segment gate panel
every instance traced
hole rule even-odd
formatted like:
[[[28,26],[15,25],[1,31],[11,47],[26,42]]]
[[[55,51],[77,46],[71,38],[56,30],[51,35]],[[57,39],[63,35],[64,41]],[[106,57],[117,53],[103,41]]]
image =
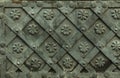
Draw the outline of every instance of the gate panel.
[[[120,41],[119,37],[120,23],[119,24],[120,16],[120,5],[119,1],[104,1],[98,0],[100,1],[22,1],[19,3],[9,2],[1,3],[0,10],[1,10],[0,17],[0,41],[1,39],[0,46],[0,73],[1,71],[0,77],[3,78],[49,78],[47,77],[54,78],[82,78],[119,78],[120,66]]]

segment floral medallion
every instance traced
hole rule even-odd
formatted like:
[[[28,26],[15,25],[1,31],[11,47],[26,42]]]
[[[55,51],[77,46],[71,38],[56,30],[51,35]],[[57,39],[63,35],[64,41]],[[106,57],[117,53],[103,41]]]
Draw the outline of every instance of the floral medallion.
[[[66,25],[66,24],[62,26],[61,29],[61,34],[63,34],[65,36],[69,36],[71,34],[72,30],[69,25]]]
[[[21,12],[17,9],[12,9],[10,13],[10,17],[14,20],[18,20],[21,16]]]
[[[120,19],[120,9],[115,9],[111,11],[111,16],[115,19],[117,20]]]
[[[52,20],[54,17],[54,12],[51,10],[47,10],[43,12],[43,17],[47,20]]]
[[[115,41],[112,41],[111,47],[113,48],[111,49],[117,52],[120,51],[120,41],[118,40],[113,40]]]
[[[87,11],[85,10],[79,10],[78,13],[78,19],[83,20],[81,21],[87,20],[87,19],[89,15]]]
[[[28,32],[32,35],[37,34],[39,30],[38,27],[39,26],[34,23],[32,23],[28,25]]]
[[[106,47],[105,46],[105,42],[98,41],[97,45],[98,44],[97,46],[100,48]]]
[[[15,43],[14,43],[12,47],[14,52],[16,52],[18,54],[23,52],[24,48],[24,46],[19,42]]]
[[[95,65],[98,67],[103,67],[105,65],[106,61],[103,57],[99,56],[100,57],[97,57],[95,61]]]
[[[120,60],[120,52],[114,52],[114,54],[113,55],[117,58],[115,59]]]
[[[113,48],[111,49],[115,51],[113,54],[117,60],[120,60],[120,51],[119,53],[120,49],[120,41],[119,40],[116,40],[112,41],[111,47]]]
[[[89,48],[89,46],[87,42],[81,42],[78,48],[79,48],[80,52],[84,53],[88,52]]]
[[[71,69],[72,68],[74,64],[73,65],[74,61],[69,57],[67,57],[61,62],[63,62],[63,66],[67,69]]]
[[[26,61],[26,63],[25,63],[28,68],[32,71],[40,70],[38,69],[41,67],[42,63],[40,59],[33,57],[35,58],[32,58]]]
[[[104,34],[105,30],[105,26],[101,23],[97,23],[96,25],[95,23],[95,28],[94,29],[96,34],[100,34],[98,35]]]
[[[45,46],[46,50],[50,53],[55,53],[57,50],[57,44],[53,42],[48,42]]]

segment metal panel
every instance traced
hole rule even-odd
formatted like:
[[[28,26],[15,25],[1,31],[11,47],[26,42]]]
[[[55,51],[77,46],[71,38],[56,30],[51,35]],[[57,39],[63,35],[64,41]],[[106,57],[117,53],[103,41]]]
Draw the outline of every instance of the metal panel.
[[[14,3],[10,2],[0,3],[0,73],[0,78],[119,78],[120,66],[120,25],[119,20],[120,22],[120,5],[119,1],[103,1],[99,0],[97,1],[28,1],[30,2],[24,1],[20,3]]]

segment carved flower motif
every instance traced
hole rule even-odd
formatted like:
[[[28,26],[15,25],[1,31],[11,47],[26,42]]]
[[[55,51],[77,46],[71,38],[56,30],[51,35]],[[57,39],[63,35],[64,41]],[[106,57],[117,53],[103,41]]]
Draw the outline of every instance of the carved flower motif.
[[[104,58],[99,56],[100,57],[97,57],[95,61],[95,65],[99,67],[103,67],[105,65],[106,61]]]
[[[99,35],[104,33],[105,31],[105,26],[100,23],[96,23],[98,24],[95,24],[95,29],[94,27],[96,34],[100,34]]]
[[[27,61],[26,60],[26,64],[31,71],[33,71],[37,70],[41,67],[42,63],[40,59],[36,58],[33,58],[31,59]]]
[[[115,9],[111,11],[111,16],[115,19],[120,19],[120,9]]]
[[[14,43],[12,47],[13,47],[13,51],[14,51],[19,54],[20,53],[24,50],[24,49],[23,45],[19,42],[15,43]]]
[[[70,29],[69,25],[66,25],[66,24],[62,26],[61,29],[61,33],[65,36],[67,36],[71,34],[71,27]]]
[[[120,53],[118,52],[114,52],[114,57],[115,55],[116,59],[120,60]]]
[[[88,52],[89,48],[89,47],[88,43],[84,42],[81,42],[78,48],[79,48],[80,52],[84,53]]]
[[[33,24],[29,24],[28,27],[28,32],[33,35],[38,33],[38,28],[36,24],[32,23]]]
[[[50,42],[45,45],[46,49],[49,53],[53,53],[57,51],[57,44],[54,43],[54,42]]]
[[[86,10],[79,10],[78,13],[78,18],[84,21],[85,20],[87,20],[89,14],[88,13]]]
[[[17,9],[12,9],[10,13],[10,17],[14,20],[18,20],[20,18],[21,14],[21,12]]]
[[[63,66],[68,69],[73,67],[73,61],[70,57],[66,57],[63,61]]]
[[[116,40],[114,41],[113,41],[111,45],[112,49],[116,51],[116,52],[119,51],[120,51],[120,41]]]
[[[54,12],[50,10],[47,10],[43,12],[43,17],[47,20],[52,20],[54,17]]]

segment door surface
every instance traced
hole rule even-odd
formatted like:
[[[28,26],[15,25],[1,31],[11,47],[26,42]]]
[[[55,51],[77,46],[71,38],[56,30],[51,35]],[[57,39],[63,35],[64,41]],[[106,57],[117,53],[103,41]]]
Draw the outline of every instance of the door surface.
[[[8,2],[0,3],[0,78],[119,78],[120,74],[120,17],[120,2],[116,0],[117,1],[100,1],[102,0],[94,1],[76,1],[71,1],[23,1],[18,3],[14,2]]]

